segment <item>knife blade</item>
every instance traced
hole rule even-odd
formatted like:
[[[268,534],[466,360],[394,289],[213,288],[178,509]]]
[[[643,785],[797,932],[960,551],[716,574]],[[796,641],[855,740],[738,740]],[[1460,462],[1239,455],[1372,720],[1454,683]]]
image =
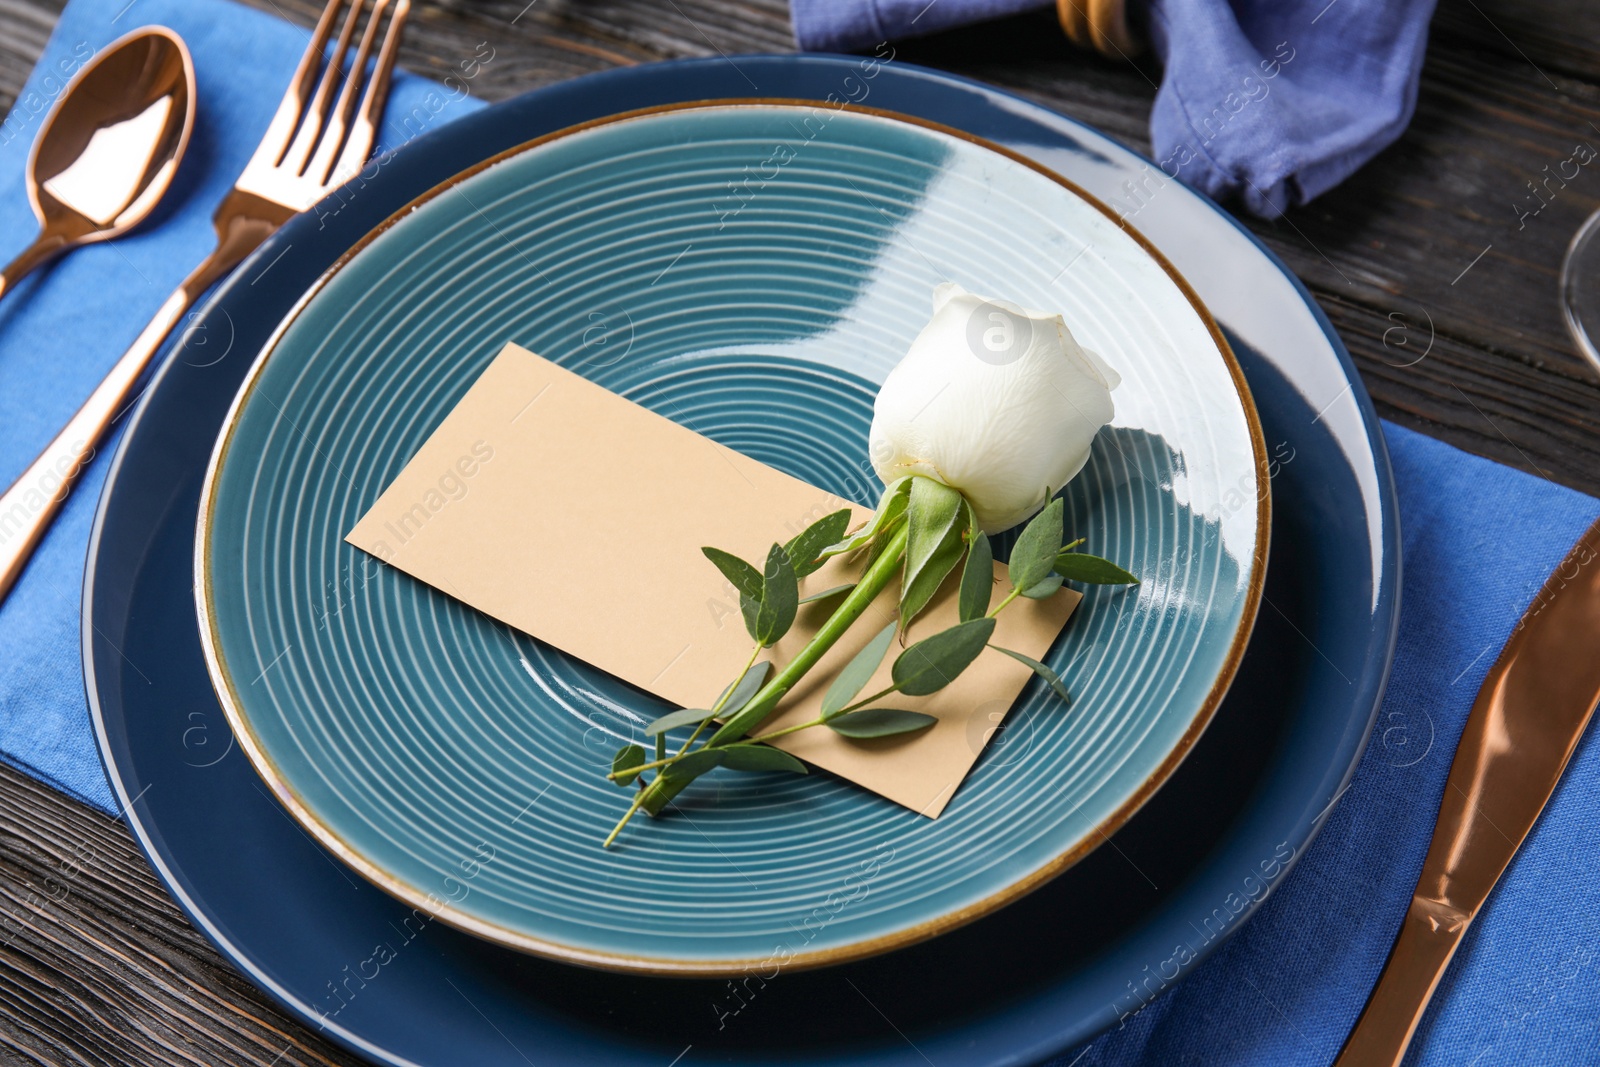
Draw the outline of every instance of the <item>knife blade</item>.
[[[1600,522],[1595,522],[1548,579],[1519,622],[1476,696],[1446,783],[1435,831],[1404,923],[1377,984],[1334,1067],[1399,1065],[1432,995],[1466,931],[1548,802],[1600,699]]]

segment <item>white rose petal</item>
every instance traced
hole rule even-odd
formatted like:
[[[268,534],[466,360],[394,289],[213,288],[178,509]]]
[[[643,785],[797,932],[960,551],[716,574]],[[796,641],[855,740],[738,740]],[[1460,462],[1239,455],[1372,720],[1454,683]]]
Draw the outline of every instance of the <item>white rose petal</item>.
[[[885,381],[877,396],[869,443],[873,466],[886,485],[908,474],[927,476],[960,491],[973,506],[982,530],[993,535],[1033,515],[1086,464],[1096,432],[1114,417],[1111,392],[1121,379],[1099,356],[1077,344],[1061,316],[1025,309],[1009,302],[978,297],[949,282],[935,288],[932,318]]]

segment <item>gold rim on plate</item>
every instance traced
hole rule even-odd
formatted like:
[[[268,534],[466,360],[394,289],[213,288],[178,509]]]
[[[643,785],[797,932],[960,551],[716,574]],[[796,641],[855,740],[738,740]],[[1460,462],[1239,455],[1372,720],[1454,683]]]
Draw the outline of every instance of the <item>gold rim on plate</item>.
[[[465,914],[376,865],[327,826],[287,783],[253,731],[222,651],[216,629],[208,547],[215,491],[239,417],[276,346],[310,301],[361,251],[411,212],[489,167],[550,142],[594,128],[676,111],[750,107],[817,107],[819,101],[782,98],[743,98],[686,102],[634,110],[566,127],[507,149],[452,176],[407,203],[366,234],[319,277],[296,302],[264,344],[230,407],[206,471],[197,518],[195,557],[196,602],[201,643],[209,675],[228,722],[254,769],[293,818],[322,845],[374,885],[413,908],[424,908],[438,920],[491,942],[557,961],[634,974],[687,977],[730,977],[770,964],[769,958],[704,961],[632,956],[588,950],[540,938]],[[1271,511],[1267,453],[1257,410],[1242,371],[1222,332],[1189,283],[1143,234],[1086,190],[1035,161],[971,133],[922,118],[865,106],[841,104],[827,106],[920,127],[963,140],[1016,162],[1062,186],[1118,225],[1176,284],[1209,331],[1229,371],[1247,422],[1258,482],[1256,540],[1250,581],[1237,629],[1214,683],[1184,734],[1162,762],[1114,812],[1072,846],[1023,877],[979,901],[908,928],[834,948],[795,953],[784,962],[785,969],[800,970],[858,960],[933,938],[991,913],[1061,875],[1124,825],[1174,773],[1208,726],[1236,674],[1258,614],[1268,555]]]

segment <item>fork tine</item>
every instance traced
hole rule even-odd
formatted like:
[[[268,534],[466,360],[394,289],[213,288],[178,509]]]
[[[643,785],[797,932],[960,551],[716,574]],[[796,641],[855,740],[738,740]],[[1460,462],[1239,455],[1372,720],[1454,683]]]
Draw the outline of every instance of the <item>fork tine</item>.
[[[377,125],[385,104],[403,30],[410,8],[410,0],[394,0],[393,10],[372,78],[365,91],[347,142],[340,154],[334,173],[348,175],[360,169],[366,162],[375,141]]]
[[[312,38],[301,58],[291,81],[252,159],[271,167],[277,165],[287,151],[320,67],[321,60],[335,17],[344,0],[329,0],[313,31]]]
[[[366,79],[367,66],[378,31],[384,20],[390,0],[376,0],[355,55],[342,85],[337,103],[329,117],[327,124],[310,164],[306,169],[306,175],[325,186],[336,184],[335,164],[340,155],[359,94]],[[349,175],[338,175],[339,182]]]
[[[329,111],[333,90],[343,74],[343,67],[349,46],[365,5],[365,0],[353,0],[344,19],[336,45],[324,65],[313,96],[306,108],[289,150],[283,156],[280,164],[296,173],[303,173],[317,143]],[[329,8],[342,4],[344,0],[329,0]]]

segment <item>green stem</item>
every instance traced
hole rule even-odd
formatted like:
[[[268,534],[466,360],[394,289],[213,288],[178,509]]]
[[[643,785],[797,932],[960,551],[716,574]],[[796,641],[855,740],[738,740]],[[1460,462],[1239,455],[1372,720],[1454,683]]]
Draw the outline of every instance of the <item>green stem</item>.
[[[748,739],[747,743],[756,743],[765,742],[812,727],[822,725],[827,721],[820,717],[815,719],[797,724]]]
[[[989,612],[988,617],[993,618],[998,616],[1002,610],[1015,600],[1020,594],[1020,590],[1014,587],[1010,592],[993,610]]]
[[[642,764],[634,768],[630,768],[624,773],[629,776],[635,776],[646,771],[667,765],[675,762],[685,753],[679,753]],[[615,781],[617,777],[617,772],[611,772],[606,775],[608,780]]]
[[[789,726],[772,732],[748,738],[746,743],[763,743],[816,726],[825,725],[828,719],[822,717]],[[839,710],[833,717],[841,716],[860,709],[874,701],[898,691],[900,686],[895,684]],[[627,770],[627,774],[634,775],[675,762],[685,754],[683,750],[673,756],[658,759]],[[617,776],[614,771],[606,776],[613,781]]]
[[[754,648],[744,667],[713,706],[711,716],[697,724],[694,730],[677,754],[680,757],[686,753],[705,727],[721,710],[740,682],[753,666],[763,647],[759,642]]]
[[[860,709],[872,702],[896,692],[900,689],[900,684],[896,683],[877,693],[856,702],[840,710],[834,717],[841,716]]]
[[[708,740],[707,746],[726,744],[739,739],[771,714],[780,700],[822,657],[859,618],[895,576],[901,565],[907,539],[908,523],[893,531],[883,551],[862,576],[857,585],[801,651]]]
[[[615,826],[603,843],[602,848],[608,848],[614,841],[643,803],[644,791],[640,790],[635,796],[633,801],[628,810]]]
[[[746,739],[745,743],[762,743],[826,723],[826,718],[818,718],[789,726],[775,731]],[[678,754],[646,763],[630,769],[625,773],[635,775],[676,762],[683,756],[683,751]],[[863,704],[894,691],[897,687],[892,687],[865,701],[860,702],[837,713],[841,715],[857,709]],[[608,779],[615,780],[617,774],[613,772],[607,775]]]
[[[748,743],[761,743],[817,726],[824,725],[832,718],[836,718],[860,709],[870,703],[899,690],[899,683],[888,687],[881,691],[845,707],[830,717],[820,717],[748,739]]]
[[[1002,610],[1014,601],[1022,591],[1014,586],[1008,594],[993,610],[988,613],[988,617],[993,618],[998,616]],[[1069,551],[1086,542],[1086,538],[1079,538],[1061,547],[1061,552]]]
[[[721,711],[727,700],[732,694],[738,683],[749,671],[762,650],[763,646],[757,645],[733,683],[728,686],[711,709],[710,716],[696,725],[695,729],[682,747],[675,755],[668,757],[661,755],[662,743],[665,735],[657,735],[657,758],[636,768],[630,768],[626,773],[632,776],[674,762],[685,754],[703,729]],[[617,776],[616,772],[607,773],[607,779],[614,781]]]
[[[906,545],[908,524],[901,524],[890,536],[882,551],[863,574],[855,587],[799,653],[712,736],[703,747],[726,745],[740,739],[770,715],[784,695],[803,677],[859,618],[896,575],[902,563]],[[638,802],[653,814],[660,811],[684,786],[663,780],[659,774],[639,795]]]
[[[820,717],[747,739],[747,743],[762,743],[817,726],[825,725],[832,718],[836,718],[857,710],[900,689],[900,684],[894,684],[872,695],[847,706],[829,717]],[[647,764],[637,770],[649,769],[652,765]]]

